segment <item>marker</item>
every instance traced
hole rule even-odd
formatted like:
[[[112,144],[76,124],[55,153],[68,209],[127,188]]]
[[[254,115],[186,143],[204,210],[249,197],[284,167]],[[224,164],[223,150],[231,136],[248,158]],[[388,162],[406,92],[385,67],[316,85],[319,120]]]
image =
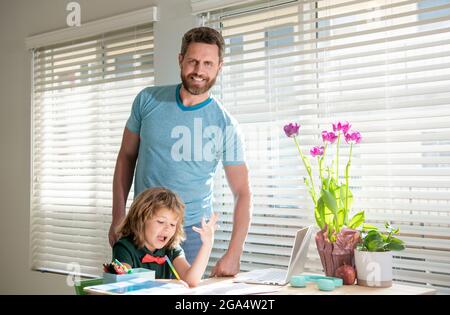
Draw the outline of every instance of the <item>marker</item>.
[[[116,259],[114,259],[115,262],[121,267],[122,267],[125,273],[131,273],[131,270],[127,270],[129,269],[125,267],[121,262]]]
[[[166,260],[169,265],[169,266],[174,274],[178,280],[181,280],[177,272],[171,262],[167,255],[165,255]]]

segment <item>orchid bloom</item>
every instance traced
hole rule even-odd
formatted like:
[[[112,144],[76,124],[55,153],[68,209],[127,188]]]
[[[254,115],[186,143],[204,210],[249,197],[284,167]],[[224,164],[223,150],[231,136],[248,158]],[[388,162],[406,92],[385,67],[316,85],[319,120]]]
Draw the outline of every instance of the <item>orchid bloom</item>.
[[[322,131],[322,138],[324,142],[330,142],[328,143],[333,144],[336,140],[338,138],[336,134],[333,132]]]
[[[300,125],[299,125],[296,123],[289,123],[289,124],[284,126],[284,131],[286,135],[286,136],[290,137],[294,137],[298,136]]]
[[[351,126],[349,122],[340,122],[340,121],[336,123],[331,124],[333,125],[333,130],[334,132],[341,131],[346,135]]]
[[[317,147],[313,147],[310,151],[310,153],[312,157],[321,156],[324,154],[324,147],[322,146],[315,146]]]
[[[358,144],[361,142],[362,138],[361,134],[357,131],[354,131],[346,133],[345,138],[346,142],[350,144],[354,144],[354,143]]]

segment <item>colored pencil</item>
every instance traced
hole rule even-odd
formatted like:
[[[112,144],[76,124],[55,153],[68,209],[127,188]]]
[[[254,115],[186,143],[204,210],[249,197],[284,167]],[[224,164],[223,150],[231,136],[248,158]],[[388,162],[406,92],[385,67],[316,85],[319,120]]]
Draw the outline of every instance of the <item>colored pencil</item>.
[[[181,280],[178,274],[170,260],[167,255],[165,257],[167,262],[169,265],[169,266],[174,274],[178,280]]]

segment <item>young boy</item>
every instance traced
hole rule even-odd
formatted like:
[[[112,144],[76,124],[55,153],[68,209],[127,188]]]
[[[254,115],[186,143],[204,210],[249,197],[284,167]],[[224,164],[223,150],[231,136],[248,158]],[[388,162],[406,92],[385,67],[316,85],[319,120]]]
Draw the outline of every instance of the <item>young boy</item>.
[[[218,216],[214,213],[207,224],[203,218],[201,228],[193,227],[194,231],[200,234],[202,245],[199,252],[191,266],[188,262],[179,243],[184,239],[183,225],[184,211],[184,204],[176,194],[166,188],[151,188],[144,191],[134,200],[128,213],[118,232],[121,237],[113,247],[113,258],[134,268],[140,267],[155,270],[155,279],[168,279],[173,278],[169,263],[165,260],[166,255],[173,264],[181,279],[191,287],[197,286],[200,281],[205,270],[211,253]]]

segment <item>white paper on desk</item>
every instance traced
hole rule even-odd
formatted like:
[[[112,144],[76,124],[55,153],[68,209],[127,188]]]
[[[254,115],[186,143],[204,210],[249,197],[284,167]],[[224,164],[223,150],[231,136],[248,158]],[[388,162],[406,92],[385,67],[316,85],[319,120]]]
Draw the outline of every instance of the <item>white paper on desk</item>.
[[[229,281],[223,281],[221,282],[203,285],[199,287],[192,290],[190,294],[209,295],[245,295],[265,293],[274,292],[278,291],[282,288],[280,286],[260,285],[255,285],[243,283],[236,283]]]
[[[191,289],[185,287],[185,286],[181,284],[169,283],[168,283],[164,285],[164,286],[152,288],[147,288],[134,291],[125,293],[128,295],[177,295],[190,294],[191,290]]]

